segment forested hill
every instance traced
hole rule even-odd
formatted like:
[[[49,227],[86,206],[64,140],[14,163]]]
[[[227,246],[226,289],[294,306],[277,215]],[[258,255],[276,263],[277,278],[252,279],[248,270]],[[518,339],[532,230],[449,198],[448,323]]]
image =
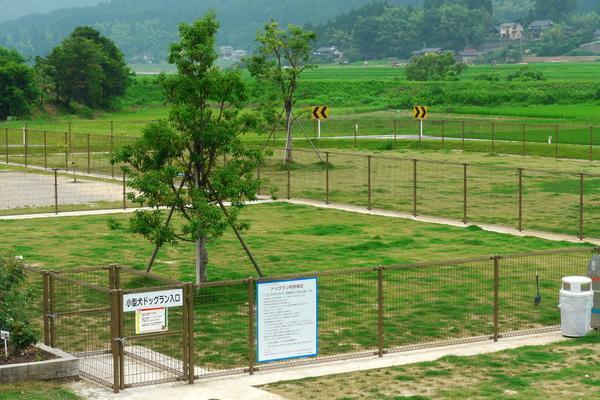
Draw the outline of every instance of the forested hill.
[[[65,8],[89,6],[97,5],[104,0],[0,0],[0,22],[17,18],[36,13],[45,13],[51,11]]]
[[[59,10],[43,15],[32,15],[0,24],[0,46],[15,48],[27,58],[46,54],[69,34],[74,27],[80,25],[90,25],[115,41],[130,61],[143,56],[148,56],[156,61],[166,57],[168,47],[177,37],[177,27],[181,21],[191,21],[204,15],[207,10],[214,9],[221,24],[218,41],[219,45],[229,45],[249,51],[254,45],[255,34],[271,17],[283,24],[321,24],[334,17],[371,2],[373,0],[112,0],[93,7],[76,8]],[[422,0],[389,0],[393,4],[420,4]]]
[[[517,22],[526,27],[534,20],[548,19],[557,24],[556,28],[531,45],[530,50],[536,54],[550,56],[561,55],[593,39],[592,32],[600,27],[600,0],[423,0],[423,7],[410,7],[382,2],[369,4],[337,17],[321,25],[307,27],[317,32],[319,46],[335,46],[342,51],[345,59],[351,62],[360,60],[379,59],[388,57],[409,58],[414,51],[425,47],[459,51],[469,47],[478,47],[486,41],[496,41],[498,36],[495,30],[502,22]],[[570,31],[564,30],[568,26]]]

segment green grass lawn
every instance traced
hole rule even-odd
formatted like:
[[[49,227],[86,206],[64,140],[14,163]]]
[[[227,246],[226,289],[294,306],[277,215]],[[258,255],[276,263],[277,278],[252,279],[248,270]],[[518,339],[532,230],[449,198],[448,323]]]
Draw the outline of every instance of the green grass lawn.
[[[31,382],[21,382],[23,383],[9,384],[4,384],[0,385],[0,400],[76,400],[80,398],[73,393],[73,392],[61,385],[53,383]]]
[[[263,389],[291,400],[321,399],[344,400],[372,399],[383,400],[409,399],[416,400],[441,399],[517,399],[522,400],[547,398],[556,399],[597,399],[600,382],[600,334],[595,332],[584,338],[576,339],[545,346],[531,346],[494,353],[468,357],[447,356],[435,361],[360,372],[276,383],[263,386]]]
[[[568,243],[552,242],[535,238],[522,238],[471,229],[465,229],[329,210],[277,203],[248,207],[243,212],[243,218],[251,224],[251,229],[243,236],[267,275],[340,269],[364,266],[397,264],[439,259],[440,252],[444,259],[460,258],[493,254],[522,252],[572,246]],[[114,263],[144,268],[152,252],[152,245],[140,237],[132,235],[124,228],[116,230],[109,229],[106,216],[87,216],[28,220],[0,221],[0,227],[4,235],[4,246],[11,247],[31,265],[52,269],[67,269],[85,266],[104,266]],[[228,232],[223,238],[209,245],[210,260],[209,279],[213,281],[245,278],[255,273],[234,235]],[[182,244],[175,246],[165,246],[160,252],[153,271],[166,276],[185,281],[192,281],[194,277],[194,257],[193,244]],[[125,226],[129,216],[116,213],[112,218]]]
[[[376,347],[376,294],[377,272],[371,268],[359,270],[354,268],[481,256],[573,247],[573,244],[485,232],[476,227],[465,229],[394,219],[276,203],[249,207],[242,214],[252,227],[244,236],[265,274],[276,277],[283,274],[337,271],[319,276],[319,318],[320,356],[371,350]],[[428,267],[412,266],[385,269],[385,348],[490,334],[492,327],[492,262],[488,257],[475,261],[455,262]],[[128,215],[115,215],[112,225],[118,229],[109,229],[106,216],[94,216],[0,222],[5,245],[24,257],[27,263],[45,269],[68,270],[83,266],[104,266],[113,263],[144,269],[153,247],[140,237],[133,236],[124,228]],[[505,332],[556,324],[558,314],[555,302],[561,275],[575,273],[584,267],[590,253],[586,252],[560,256],[545,256],[507,261],[503,268],[501,330]],[[248,315],[247,282],[222,283],[197,289],[194,298],[196,363],[209,370],[247,366]],[[104,313],[95,312],[79,316],[60,319],[57,328],[60,337],[56,343],[69,351],[98,350],[89,346],[107,348],[108,322]],[[214,281],[241,279],[256,275],[235,237],[228,232],[221,240],[209,244],[209,280]],[[164,247],[158,255],[153,272],[186,282],[194,280],[194,248],[191,243]],[[57,310],[62,311],[97,309],[108,304],[108,294],[58,280],[56,286]],[[175,357],[181,357],[176,338],[165,338],[149,341],[131,341]],[[535,295],[535,270],[539,273],[544,304],[534,308],[531,301]],[[175,312],[169,316],[172,330],[181,325],[180,316]],[[139,287],[135,280],[123,279],[123,287]],[[126,320],[126,335],[133,335],[133,322]]]

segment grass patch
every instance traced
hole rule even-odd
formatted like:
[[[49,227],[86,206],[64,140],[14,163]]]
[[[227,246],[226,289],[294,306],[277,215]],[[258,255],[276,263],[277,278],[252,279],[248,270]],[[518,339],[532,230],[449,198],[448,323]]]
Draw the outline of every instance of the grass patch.
[[[527,347],[471,357],[450,356],[441,358],[433,369],[429,362],[354,373],[328,376],[313,379],[308,383],[301,381],[280,382],[263,386],[263,389],[290,399],[311,399],[324,398],[339,399],[347,392],[351,392],[356,399],[395,399],[418,398],[453,399],[463,398],[518,399],[545,398],[574,398],[597,398],[600,374],[600,333],[595,332],[580,340],[576,339],[545,346]],[[371,390],[374,386],[380,389],[375,396]],[[390,373],[401,368],[402,375]]]
[[[19,382],[21,383],[7,384],[0,385],[0,400],[75,400],[80,399],[72,391],[58,384],[53,383],[33,382]]]

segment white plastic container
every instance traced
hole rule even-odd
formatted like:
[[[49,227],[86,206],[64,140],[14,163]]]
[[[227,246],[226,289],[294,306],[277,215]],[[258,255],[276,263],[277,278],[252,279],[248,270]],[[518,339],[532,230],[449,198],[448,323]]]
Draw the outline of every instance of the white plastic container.
[[[586,335],[591,329],[591,313],[593,302],[592,280],[588,277],[576,276],[569,276],[562,279],[562,287],[560,291],[560,302],[559,307],[561,310],[561,330],[563,335],[569,337],[581,337]]]

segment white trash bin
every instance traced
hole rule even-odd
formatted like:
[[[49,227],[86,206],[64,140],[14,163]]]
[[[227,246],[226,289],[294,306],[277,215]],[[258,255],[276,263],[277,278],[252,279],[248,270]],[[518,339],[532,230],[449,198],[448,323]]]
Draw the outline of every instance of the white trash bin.
[[[592,281],[589,277],[575,276],[569,276],[562,279],[562,287],[560,291],[560,302],[559,307],[561,311],[561,330],[563,335],[569,337],[581,337],[586,335],[591,329],[591,312],[593,301]]]

